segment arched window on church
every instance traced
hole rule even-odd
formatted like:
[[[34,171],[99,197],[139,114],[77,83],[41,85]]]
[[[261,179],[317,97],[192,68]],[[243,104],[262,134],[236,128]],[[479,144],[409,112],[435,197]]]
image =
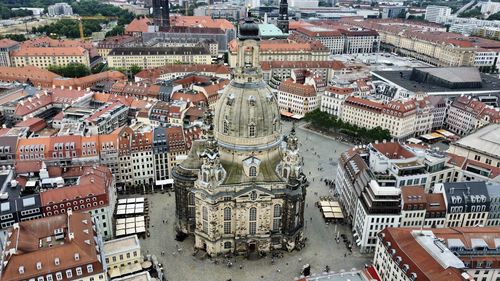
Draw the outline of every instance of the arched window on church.
[[[253,48],[251,47],[247,47],[245,50],[244,55],[244,59],[245,67],[252,67],[253,65]]]
[[[205,171],[203,173],[203,182],[208,182],[208,173],[209,172]]]
[[[231,209],[230,207],[226,207],[225,209],[224,207],[224,226],[223,224],[224,230],[224,234],[231,234],[232,227],[231,226]]]
[[[195,216],[195,197],[194,193],[190,192],[188,195],[188,214],[189,218],[194,218]]]
[[[249,125],[249,136],[251,137],[255,137],[256,135],[256,125],[252,123],[252,124]]]
[[[257,216],[257,210],[255,207],[251,207],[249,211],[249,233],[250,235],[254,235],[256,234]]]
[[[257,170],[255,166],[251,166],[250,168],[249,166],[249,176],[252,177],[256,177],[257,175]]]
[[[286,178],[288,177],[288,169],[284,168],[286,169],[283,169],[283,177]]]
[[[203,228],[203,232],[208,234],[208,210],[206,206],[203,206],[202,209],[202,218]]]
[[[223,125],[223,133],[227,134],[229,130],[229,122],[226,120],[224,120]]]
[[[275,206],[274,204],[273,217],[273,230],[275,231],[279,231],[281,227],[281,205],[277,204]]]

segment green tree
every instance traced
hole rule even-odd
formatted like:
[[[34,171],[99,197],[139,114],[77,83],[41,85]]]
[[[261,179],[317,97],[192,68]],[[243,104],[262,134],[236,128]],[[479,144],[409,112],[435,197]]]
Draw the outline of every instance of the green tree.
[[[90,69],[86,66],[84,64],[76,63],[69,63],[68,65],[64,66],[58,66],[54,65],[48,67],[48,70],[55,73],[65,77],[76,78],[83,77],[88,75],[91,74]]]
[[[135,76],[138,73],[142,71],[142,67],[136,65],[132,65],[130,68],[131,75]]]
[[[20,42],[25,41],[28,39],[22,34],[6,34],[4,35],[0,35],[0,39],[8,38],[9,39]]]
[[[465,18],[477,18],[481,17],[481,9],[478,7],[475,8],[470,10],[465,11],[458,15],[458,17]]]
[[[488,20],[500,20],[500,12],[496,13],[488,17]]]
[[[372,142],[376,140],[386,140],[391,138],[390,131],[378,127],[371,129],[369,129],[345,122],[335,116],[330,115],[317,109],[317,110],[310,112],[305,115],[305,120],[311,123],[311,125],[322,130],[332,131],[337,132],[363,140],[367,142]]]
[[[82,16],[94,16],[99,15],[103,16],[118,17],[118,25],[124,25],[130,23],[134,19],[134,15],[128,11],[112,5],[103,3],[95,0],[91,0],[89,1],[82,1],[73,3],[72,5],[74,12]]]
[[[77,20],[67,19],[62,19],[56,22],[36,28],[32,28],[34,33],[41,33],[47,35],[54,35],[56,37],[80,38],[79,26],[79,22]],[[107,20],[84,20],[83,23],[84,32],[84,36],[88,37],[94,32],[101,31],[102,27],[99,25]]]
[[[122,35],[124,34],[124,27],[120,25],[116,25],[112,30],[107,32],[105,36],[105,37],[109,37],[113,36]]]

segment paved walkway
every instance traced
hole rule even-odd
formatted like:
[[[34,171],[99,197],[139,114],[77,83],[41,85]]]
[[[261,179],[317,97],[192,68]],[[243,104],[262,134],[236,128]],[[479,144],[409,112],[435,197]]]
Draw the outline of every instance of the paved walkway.
[[[201,260],[192,256],[193,250],[193,239],[189,238],[182,242],[175,241],[174,219],[175,209],[174,194],[156,194],[147,196],[150,203],[151,217],[151,236],[145,240],[141,240],[144,253],[155,254],[164,266],[167,280],[174,281],[188,280],[193,281],[225,281],[230,279],[236,281],[252,281],[256,280],[289,281],[300,275],[300,271],[303,265],[309,263],[312,267],[312,272],[322,272],[327,264],[331,270],[338,271],[342,269],[361,268],[372,260],[371,256],[361,255],[357,249],[353,249],[353,255],[343,256],[348,252],[344,243],[337,244],[334,238],[336,232],[344,233],[352,240],[351,231],[347,225],[335,224],[326,225],[319,211],[314,204],[322,196],[330,195],[330,191],[324,183],[320,182],[321,178],[334,179],[338,155],[349,147],[345,144],[341,144],[330,138],[303,130],[298,126],[297,133],[299,138],[301,153],[304,158],[305,165],[304,170],[311,183],[307,190],[305,217],[307,221],[305,234],[308,239],[304,250],[284,254],[283,258],[277,259],[273,265],[270,258],[249,261],[239,257],[232,260],[233,266],[229,268],[223,259],[217,264],[210,260]],[[285,122],[283,130],[287,135],[290,130],[291,122]],[[166,218],[168,223],[162,223]],[[178,252],[177,247],[183,249]],[[162,250],[165,254],[161,255]]]

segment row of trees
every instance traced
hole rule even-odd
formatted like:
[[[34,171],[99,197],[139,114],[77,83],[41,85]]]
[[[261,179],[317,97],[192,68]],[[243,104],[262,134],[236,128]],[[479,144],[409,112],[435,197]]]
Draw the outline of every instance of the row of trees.
[[[134,19],[134,15],[128,11],[112,5],[103,3],[95,0],[88,1],[84,1],[76,2],[71,5],[73,8],[73,12],[81,16],[98,16],[96,15],[118,17],[118,25],[124,25],[130,23]]]
[[[390,131],[386,129],[382,129],[381,127],[376,127],[372,129],[369,129],[345,122],[340,119],[325,112],[323,112],[317,109],[311,112],[310,112],[305,115],[305,120],[311,123],[315,127],[324,130],[328,131],[332,131],[343,134],[360,139],[366,142],[372,142],[376,140],[380,141],[385,139],[387,140],[391,138]]]
[[[11,18],[20,17],[32,16],[33,14],[34,13],[30,10],[23,9],[19,10],[12,10],[8,7],[2,4],[0,4],[0,19],[7,19]]]
[[[80,38],[79,28],[79,24],[78,20],[68,19],[62,19],[58,21],[47,25],[41,26],[37,28],[33,27],[32,31],[35,33],[40,33],[44,34],[48,36],[59,37],[63,36],[69,38]],[[99,25],[105,21],[99,20],[89,20],[87,21],[83,21],[84,33],[85,36],[90,36],[92,32],[96,32],[101,30],[103,28]]]
[[[22,34],[3,34],[5,35],[0,35],[0,39],[4,39],[5,38],[20,42],[26,41],[28,39]]]
[[[68,65],[64,66],[59,66],[53,65],[48,67],[48,70],[64,77],[73,78],[77,78],[86,76],[91,74],[90,69],[86,66],[84,64],[76,63],[69,63]]]

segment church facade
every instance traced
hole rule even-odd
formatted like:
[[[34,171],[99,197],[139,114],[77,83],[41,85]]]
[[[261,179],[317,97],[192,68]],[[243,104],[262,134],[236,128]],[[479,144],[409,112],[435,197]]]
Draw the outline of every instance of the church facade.
[[[194,235],[196,248],[206,251],[211,256],[226,253],[232,253],[248,255],[267,252],[279,249],[290,251],[303,246],[304,206],[307,180],[302,171],[302,161],[299,154],[298,141],[294,130],[285,138],[281,132],[280,116],[276,99],[269,87],[262,79],[259,58],[259,42],[258,27],[250,18],[239,26],[239,47],[238,60],[231,83],[226,87],[216,106],[215,114],[209,111],[205,116],[204,135],[203,139],[194,142],[187,159],[175,168],[173,173],[176,202],[176,227],[178,233]]]

